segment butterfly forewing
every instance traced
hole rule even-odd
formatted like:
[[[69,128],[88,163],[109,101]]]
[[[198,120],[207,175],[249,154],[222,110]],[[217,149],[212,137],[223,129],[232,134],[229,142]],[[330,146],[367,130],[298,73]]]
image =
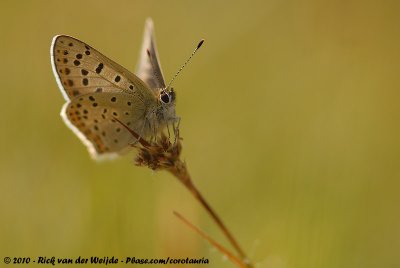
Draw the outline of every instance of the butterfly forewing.
[[[70,36],[61,35],[55,37],[51,48],[53,69],[60,88],[67,100],[72,99],[81,95],[94,92],[116,92],[137,93],[143,100],[155,96],[144,82],[120,65],[109,59],[92,47]]]
[[[96,93],[85,94],[73,99],[64,106],[63,113],[63,117],[67,124],[70,124],[75,131],[78,131],[81,138],[89,148],[90,153],[96,158],[100,155],[117,153],[121,154],[129,148],[129,144],[135,142],[135,139],[116,119],[128,126],[140,135],[145,135],[144,130],[146,108],[143,102],[137,98],[133,98],[131,94],[123,93],[112,93],[110,92]]]
[[[154,91],[161,88],[165,88],[165,81],[162,72],[158,56],[154,34],[154,28],[152,19],[148,18],[146,21],[143,42],[137,67],[136,75],[141,79]]]

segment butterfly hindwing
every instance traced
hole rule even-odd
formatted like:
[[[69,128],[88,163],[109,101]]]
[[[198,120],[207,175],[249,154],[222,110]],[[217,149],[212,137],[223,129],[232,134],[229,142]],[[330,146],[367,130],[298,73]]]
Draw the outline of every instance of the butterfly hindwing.
[[[66,103],[62,111],[62,116],[65,121],[78,136],[87,146],[92,156],[96,158],[102,155],[118,155],[129,149],[129,144],[136,140],[115,118],[119,120],[139,134],[143,134],[144,129],[146,108],[143,102],[137,98],[133,98],[131,94],[116,92],[115,93],[107,92],[97,93],[95,92],[82,95]]]

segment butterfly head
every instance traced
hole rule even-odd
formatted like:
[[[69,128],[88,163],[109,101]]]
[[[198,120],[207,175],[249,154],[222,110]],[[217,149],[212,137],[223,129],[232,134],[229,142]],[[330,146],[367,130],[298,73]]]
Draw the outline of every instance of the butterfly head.
[[[157,115],[159,118],[159,120],[165,123],[167,122],[176,120],[175,107],[175,100],[176,96],[174,91],[173,88],[162,88],[164,89],[160,89],[158,97],[159,104],[159,108],[157,110]]]
[[[161,89],[159,93],[159,101],[160,101],[162,105],[174,105],[175,103],[176,95],[174,90],[172,87],[168,90],[169,89]]]

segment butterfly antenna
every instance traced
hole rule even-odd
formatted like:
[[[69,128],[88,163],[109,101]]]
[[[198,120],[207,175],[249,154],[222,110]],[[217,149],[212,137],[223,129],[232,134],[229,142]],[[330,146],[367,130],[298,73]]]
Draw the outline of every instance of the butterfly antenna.
[[[169,88],[170,87],[172,83],[179,74],[183,69],[189,62],[193,56],[194,56],[197,51],[202,45],[204,43],[204,39],[200,40],[200,41],[195,49],[190,56],[178,71],[168,84],[166,88]]]

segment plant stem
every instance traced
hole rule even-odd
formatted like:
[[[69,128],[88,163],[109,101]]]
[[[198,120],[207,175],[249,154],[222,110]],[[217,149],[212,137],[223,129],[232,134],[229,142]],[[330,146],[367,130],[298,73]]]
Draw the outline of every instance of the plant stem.
[[[211,207],[194,184],[188,171],[186,164],[180,158],[181,148],[182,148],[179,137],[179,132],[176,133],[176,141],[173,145],[165,135],[162,135],[159,141],[150,143],[141,138],[138,134],[120,121],[115,118],[113,118],[125,127],[138,141],[141,145],[137,158],[135,160],[137,166],[147,166],[154,170],[166,170],[173,174],[192,194],[201,204],[223,233],[237,252],[240,258],[234,258],[240,261],[240,267],[253,268],[253,265],[239,245],[234,237],[217,214]],[[228,250],[220,251],[224,253],[228,252],[229,256],[233,256]],[[208,241],[212,241],[209,238]],[[237,260],[235,263],[238,264]]]
[[[253,268],[252,264],[243,251],[234,237],[222,221],[215,211],[214,211],[194,184],[184,162],[180,161],[176,161],[174,166],[169,169],[168,170],[181,181],[184,185],[201,204],[203,206],[214,221],[222,231],[239,255],[244,265],[249,268]]]
[[[203,238],[206,240],[216,248],[230,260],[237,265],[242,268],[246,268],[245,264],[224,247],[218,243],[216,241],[206,234],[201,230],[190,222],[180,214],[178,212],[174,211],[174,215],[176,216],[184,223],[190,228],[196,232]]]

